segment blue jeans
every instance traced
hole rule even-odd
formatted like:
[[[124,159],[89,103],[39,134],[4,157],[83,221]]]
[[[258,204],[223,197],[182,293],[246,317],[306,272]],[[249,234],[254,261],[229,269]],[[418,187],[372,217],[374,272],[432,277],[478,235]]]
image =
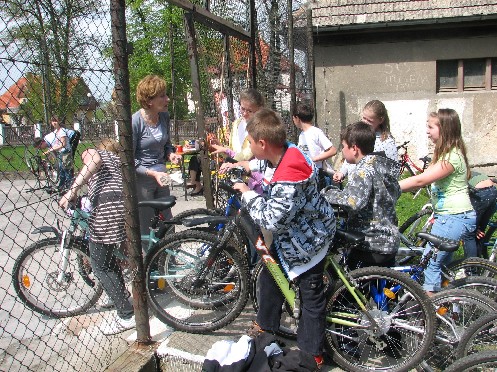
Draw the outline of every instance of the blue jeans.
[[[431,232],[434,235],[458,241],[462,240],[464,245],[465,255],[467,257],[476,256],[476,243],[474,237],[476,226],[476,212],[472,210],[470,211],[457,214],[447,215],[435,214],[435,220]],[[441,291],[441,267],[450,263],[452,256],[452,252],[439,251],[435,260],[431,259],[424,273],[424,281],[423,288],[427,291]],[[431,247],[426,247],[425,254],[429,251]]]
[[[497,190],[495,186],[483,188],[477,189],[476,188],[474,193],[470,195],[470,199],[473,207],[477,215],[476,225],[478,230],[479,229],[484,232],[489,221],[492,216],[496,210]],[[483,246],[481,239],[477,239],[478,255],[479,256],[482,254]]]

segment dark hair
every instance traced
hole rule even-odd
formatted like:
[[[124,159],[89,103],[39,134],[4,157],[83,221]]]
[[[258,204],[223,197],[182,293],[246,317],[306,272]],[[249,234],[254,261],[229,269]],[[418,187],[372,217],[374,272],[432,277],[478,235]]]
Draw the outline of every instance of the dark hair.
[[[297,117],[304,122],[311,122],[314,116],[314,111],[311,105],[307,103],[301,102],[300,101],[295,107],[293,111],[293,116]]]
[[[367,109],[371,110],[375,115],[377,117],[383,121],[378,128],[381,134],[381,140],[383,141],[387,139],[390,134],[390,123],[388,113],[384,103],[378,100],[369,101],[364,107],[363,111]]]
[[[36,149],[37,148],[43,143],[44,139],[40,137],[35,137],[34,140],[33,145]]]
[[[361,121],[348,125],[342,132],[341,135],[341,141],[344,141],[350,147],[356,145],[361,151],[364,156],[373,152],[376,138],[376,136],[370,125],[367,124]]]
[[[277,113],[270,109],[262,108],[256,112],[247,124],[246,130],[255,141],[262,139],[276,146],[283,146],[286,142],[286,129],[281,118]]]

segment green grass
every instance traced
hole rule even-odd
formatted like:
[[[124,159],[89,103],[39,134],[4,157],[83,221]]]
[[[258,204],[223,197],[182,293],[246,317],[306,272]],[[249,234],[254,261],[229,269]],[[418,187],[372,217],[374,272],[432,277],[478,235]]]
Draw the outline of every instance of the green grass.
[[[24,154],[27,146],[0,146],[0,173],[7,172],[30,172],[24,160]],[[77,152],[75,159],[75,168],[80,169],[82,165],[80,154],[87,148],[95,146],[92,142],[82,143],[82,142],[78,145]],[[33,154],[36,152],[31,144],[28,148]]]
[[[412,193],[403,193],[399,199],[397,203],[396,210],[399,223],[398,226],[401,226],[408,218],[421,210],[422,206],[430,201],[426,194],[422,193],[414,199]]]

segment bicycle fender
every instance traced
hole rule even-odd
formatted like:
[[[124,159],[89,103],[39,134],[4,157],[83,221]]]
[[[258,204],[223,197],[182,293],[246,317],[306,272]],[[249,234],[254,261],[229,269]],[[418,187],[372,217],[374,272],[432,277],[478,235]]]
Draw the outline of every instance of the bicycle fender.
[[[60,237],[60,233],[59,232],[55,227],[51,226],[41,226],[43,227],[36,228],[30,233],[33,234],[52,233],[57,237]]]

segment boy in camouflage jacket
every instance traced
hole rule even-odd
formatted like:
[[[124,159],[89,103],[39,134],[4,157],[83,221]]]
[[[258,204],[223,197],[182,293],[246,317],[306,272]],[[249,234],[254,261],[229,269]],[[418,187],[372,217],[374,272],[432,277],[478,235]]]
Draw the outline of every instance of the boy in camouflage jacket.
[[[329,202],[343,207],[348,212],[347,231],[362,231],[366,236],[365,242],[351,251],[349,255],[348,264],[350,268],[369,266],[373,265],[382,266],[393,266],[400,241],[399,233],[397,227],[398,222],[395,209],[396,204],[401,192],[397,179],[398,169],[398,164],[380,153],[373,153],[375,139],[375,135],[370,126],[362,122],[357,122],[347,126],[341,135],[341,139],[343,148],[342,153],[347,162],[356,164],[356,170],[349,177],[348,183],[343,190],[332,189],[323,191],[325,197]]]

